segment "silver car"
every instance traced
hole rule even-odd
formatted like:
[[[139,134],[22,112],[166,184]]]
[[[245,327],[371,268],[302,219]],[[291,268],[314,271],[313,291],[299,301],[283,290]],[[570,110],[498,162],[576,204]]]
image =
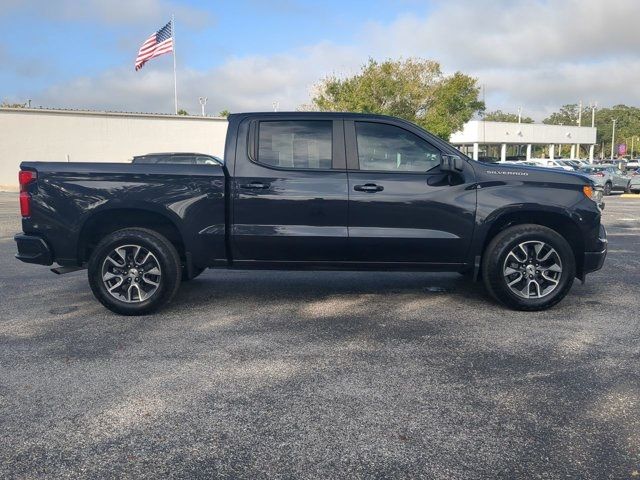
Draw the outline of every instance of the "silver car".
[[[613,166],[608,166],[594,166],[582,167],[578,172],[588,176],[597,185],[602,186],[604,195],[609,195],[614,190],[629,191],[630,179],[624,172]]]
[[[640,193],[640,169],[638,169],[631,174],[631,178],[629,186],[629,190],[633,193]]]

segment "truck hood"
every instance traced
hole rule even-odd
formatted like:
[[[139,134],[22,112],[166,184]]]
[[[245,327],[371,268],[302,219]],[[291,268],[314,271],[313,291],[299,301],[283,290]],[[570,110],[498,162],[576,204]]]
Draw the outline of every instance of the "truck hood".
[[[574,185],[578,186],[585,185],[594,185],[593,180],[581,173],[558,169],[530,166],[495,164],[487,164],[478,162],[476,170],[480,181],[501,181],[508,183],[511,181],[519,181]]]

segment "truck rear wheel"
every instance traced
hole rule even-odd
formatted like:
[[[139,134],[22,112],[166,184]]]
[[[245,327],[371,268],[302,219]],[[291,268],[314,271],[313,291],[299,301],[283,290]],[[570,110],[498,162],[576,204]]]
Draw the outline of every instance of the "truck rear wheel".
[[[564,238],[554,230],[540,225],[524,224],[507,228],[492,239],[484,252],[482,266],[484,284],[490,294],[501,303],[513,309],[529,311],[544,310],[556,304],[565,297],[572,285],[575,275],[575,258],[572,248]]]
[[[177,291],[180,284],[181,274],[180,258],[175,248],[165,237],[154,231],[141,228],[126,228],[112,233],[104,238],[92,252],[88,266],[89,284],[95,296],[105,307],[116,313],[126,315],[142,315],[152,312],[171,300]]]

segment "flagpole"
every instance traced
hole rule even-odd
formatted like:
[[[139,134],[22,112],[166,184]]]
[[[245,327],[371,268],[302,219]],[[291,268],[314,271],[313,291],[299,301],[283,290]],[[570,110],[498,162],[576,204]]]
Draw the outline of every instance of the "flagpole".
[[[174,99],[175,113],[177,116],[178,112],[177,89],[176,61],[176,53],[175,30],[175,19],[172,13],[171,27],[173,48],[173,63],[174,85]]]

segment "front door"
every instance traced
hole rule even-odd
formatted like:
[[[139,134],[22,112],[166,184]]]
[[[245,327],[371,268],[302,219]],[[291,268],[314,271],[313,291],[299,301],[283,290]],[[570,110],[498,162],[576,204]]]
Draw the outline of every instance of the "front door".
[[[344,260],[347,248],[347,179],[345,167],[344,137],[342,120],[307,119],[301,114],[288,119],[280,117],[256,121],[249,127],[241,125],[240,132],[249,130],[249,135],[239,134],[240,141],[249,137],[249,148],[239,148],[236,153],[235,170],[233,178],[233,203],[232,252],[234,264],[256,265],[267,264],[291,267],[316,262],[323,264]],[[252,154],[252,145],[256,145]]]
[[[470,165],[463,161],[463,171],[458,174],[450,174],[439,170],[441,151],[417,130],[411,131],[407,128],[381,121],[345,121],[349,188],[349,234],[350,256],[352,261],[376,263],[425,263],[446,265],[464,263],[473,232],[476,204],[476,191],[473,187],[474,175]]]

